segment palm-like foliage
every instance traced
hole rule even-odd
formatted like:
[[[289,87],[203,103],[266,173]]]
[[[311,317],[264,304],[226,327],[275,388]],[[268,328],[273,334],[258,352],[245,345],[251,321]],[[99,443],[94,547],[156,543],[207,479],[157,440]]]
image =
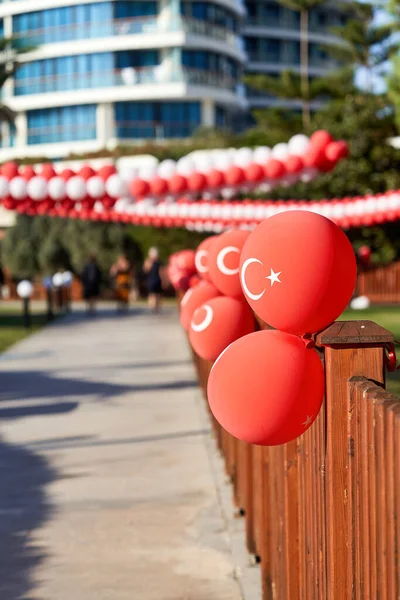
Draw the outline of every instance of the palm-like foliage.
[[[33,50],[33,47],[26,46],[23,48],[18,48],[17,41],[15,38],[0,38],[0,90],[6,81],[15,74],[18,67],[17,55],[19,55]],[[0,122],[6,122],[10,124],[13,124],[15,120],[15,114],[6,104],[0,103]]]

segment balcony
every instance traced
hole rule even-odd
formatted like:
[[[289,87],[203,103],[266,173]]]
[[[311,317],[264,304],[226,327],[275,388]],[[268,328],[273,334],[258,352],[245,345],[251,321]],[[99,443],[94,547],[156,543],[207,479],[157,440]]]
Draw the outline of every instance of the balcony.
[[[119,70],[112,70],[81,73],[67,73],[48,76],[20,79],[16,79],[14,83],[14,96],[21,96],[37,94],[42,94],[96,88],[148,85],[174,83],[181,83],[189,85],[194,85],[216,87],[236,92],[237,86],[237,80],[227,74],[199,69],[195,69],[182,67],[170,68],[169,65],[161,64],[157,66],[138,68],[130,67]]]
[[[153,16],[118,19],[101,22],[90,22],[60,26],[49,27],[42,29],[32,30],[22,33],[15,32],[16,46],[22,48],[29,46],[35,48],[45,44],[52,44],[80,40],[87,40],[108,37],[147,34],[153,34],[177,32],[183,32],[188,34],[205,36],[226,43],[236,50],[243,52],[243,46],[242,39],[231,30],[199,19],[182,17],[167,19]]]

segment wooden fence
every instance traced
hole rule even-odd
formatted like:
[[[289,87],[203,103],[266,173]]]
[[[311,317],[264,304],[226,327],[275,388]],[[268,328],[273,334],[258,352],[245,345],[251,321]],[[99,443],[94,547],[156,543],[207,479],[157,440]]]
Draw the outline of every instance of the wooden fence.
[[[262,448],[240,442],[223,430],[211,415],[215,436],[233,484],[234,500],[246,520],[246,540],[249,553],[256,555],[261,561],[263,600],[400,600],[400,400],[385,391],[385,344],[393,341],[393,335],[370,321],[337,322],[316,337],[317,346],[325,363],[326,381],[326,398],[318,419],[306,434],[294,442],[278,447]],[[212,365],[193,354],[201,386],[206,394],[207,378]]]
[[[373,303],[396,303],[400,302],[400,261],[383,267],[379,267],[360,272],[358,276],[357,287],[357,294],[361,296],[367,296]]]

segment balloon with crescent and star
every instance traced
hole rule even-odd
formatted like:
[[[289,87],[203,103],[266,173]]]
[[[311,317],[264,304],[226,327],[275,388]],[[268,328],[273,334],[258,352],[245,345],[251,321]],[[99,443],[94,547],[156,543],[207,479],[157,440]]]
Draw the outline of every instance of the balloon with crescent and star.
[[[220,292],[225,295],[239,298],[243,296],[240,281],[240,255],[243,247],[249,235],[249,231],[239,230],[231,230],[220,235],[214,242],[209,251],[208,259],[209,273],[211,280]]]

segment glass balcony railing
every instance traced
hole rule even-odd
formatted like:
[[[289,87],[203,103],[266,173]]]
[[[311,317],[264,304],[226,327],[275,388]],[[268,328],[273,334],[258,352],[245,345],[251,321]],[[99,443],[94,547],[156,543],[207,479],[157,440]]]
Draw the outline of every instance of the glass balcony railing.
[[[118,36],[183,31],[194,34],[203,35],[229,44],[237,49],[243,49],[241,38],[229,29],[199,19],[182,17],[164,19],[156,16],[148,16],[125,19],[118,19],[101,22],[94,21],[70,25],[49,27],[43,29],[31,30],[21,33],[15,32],[16,47],[36,47],[44,44],[57,43],[78,40]]]
[[[124,69],[82,73],[67,73],[40,77],[16,79],[14,85],[14,96],[71,91],[80,89],[143,85],[150,84],[184,83],[193,85],[210,86],[235,91],[238,84],[234,78],[227,74],[198,69],[194,69],[182,67],[169,68],[161,64],[155,67],[136,68],[130,67]]]
[[[270,54],[259,51],[249,51],[248,49],[247,54],[248,60],[253,63],[260,64],[268,64],[279,65],[290,68],[297,68],[300,64],[300,53],[290,54],[286,55],[271,53]],[[323,58],[325,57],[310,56],[309,61],[309,66],[317,68],[327,68],[325,69],[334,68],[340,66],[340,63],[336,60],[330,57]]]
[[[115,134],[118,139],[122,140],[145,139],[154,139],[158,140],[174,138],[176,139],[190,137],[199,128],[200,124],[197,120],[191,121],[177,121],[165,120],[158,122],[150,120],[146,120],[136,121],[131,120],[127,121],[115,121]],[[67,124],[52,126],[28,127],[28,145],[91,140],[96,139],[96,125],[94,124]]]
[[[280,13],[260,14],[256,16],[252,15],[247,16],[245,25],[257,27],[275,28],[300,31],[300,19],[298,13],[288,10]],[[309,32],[324,34],[329,33],[332,27],[342,25],[343,21],[338,14],[337,16],[321,21],[316,18],[310,18],[309,27]]]

